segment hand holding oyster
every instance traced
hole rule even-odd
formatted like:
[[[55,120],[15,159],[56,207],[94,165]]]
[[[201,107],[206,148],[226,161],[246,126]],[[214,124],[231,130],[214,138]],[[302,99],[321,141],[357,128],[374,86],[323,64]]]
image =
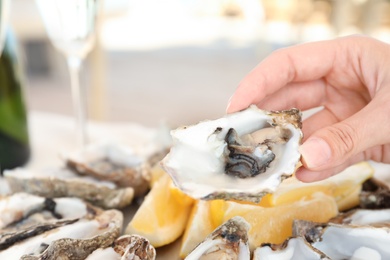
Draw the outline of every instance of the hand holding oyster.
[[[302,137],[301,125],[301,112],[296,109],[281,111],[267,111],[261,110],[254,105],[247,109],[216,120],[204,121],[192,126],[179,128],[172,131],[173,145],[170,152],[163,161],[163,166],[170,175],[176,185],[183,191],[194,198],[207,199],[233,199],[257,202],[266,194],[274,192],[283,179],[291,176],[300,164],[300,154],[298,150]]]

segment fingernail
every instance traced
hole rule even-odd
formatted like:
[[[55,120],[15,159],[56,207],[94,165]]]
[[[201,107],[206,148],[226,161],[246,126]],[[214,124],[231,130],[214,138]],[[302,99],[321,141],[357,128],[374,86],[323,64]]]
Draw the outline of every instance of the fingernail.
[[[299,149],[301,153],[303,160],[306,165],[306,167],[310,169],[322,166],[324,165],[330,160],[331,156],[331,150],[329,146],[323,139],[319,138],[309,138],[306,142],[301,145]]]

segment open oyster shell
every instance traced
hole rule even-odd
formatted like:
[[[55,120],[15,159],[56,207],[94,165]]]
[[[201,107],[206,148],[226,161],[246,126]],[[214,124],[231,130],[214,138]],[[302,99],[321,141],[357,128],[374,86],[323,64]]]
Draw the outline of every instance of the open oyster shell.
[[[83,218],[87,218],[101,210],[77,198],[60,198],[54,199],[41,197],[25,193],[17,193],[12,195],[4,197],[0,199],[0,228],[2,235],[0,240],[1,241],[6,237],[5,232],[9,234],[39,224],[47,223],[52,224],[57,221],[72,220]],[[6,247],[0,242],[0,249]]]
[[[135,196],[137,196],[145,194],[149,187],[150,175],[150,168],[148,162],[142,157],[134,153],[134,151],[128,146],[110,143],[106,143],[102,144],[96,144],[88,146],[87,148],[71,154],[65,159],[67,167],[73,170],[77,173],[81,175],[91,176],[97,179],[112,182],[119,187],[130,187],[134,189]]]
[[[87,204],[76,198],[49,199],[27,194],[17,194],[0,199],[2,226],[0,236],[0,259],[84,259],[96,249],[110,246],[119,235],[123,223],[123,217],[121,212],[116,210],[109,210],[105,211]]]
[[[66,197],[76,197],[81,198],[95,205],[105,208],[122,208],[132,203],[134,192],[133,188],[129,187],[122,188],[118,187],[113,183],[106,181],[100,181],[87,176],[80,176],[67,169],[56,169],[38,172],[33,172],[19,167],[18,169],[5,171],[4,176],[8,182],[12,192],[25,192],[49,198]]]
[[[353,210],[343,213],[341,213],[337,216],[328,222],[339,224],[359,225],[382,226],[390,226],[390,209],[388,208],[386,209],[378,209],[374,210],[368,209],[359,209]]]
[[[283,179],[291,176],[299,165],[300,155],[298,148],[302,137],[301,124],[301,114],[299,110],[293,109],[286,111],[263,111],[254,106],[247,109],[216,120],[202,122],[198,124],[173,130],[171,134],[173,138],[173,147],[163,161],[163,166],[171,176],[175,184],[186,193],[195,198],[208,199],[236,199],[253,201],[257,202],[265,194],[274,192]]]
[[[248,233],[250,226],[248,222],[243,218],[238,216],[232,218],[217,228],[201,243],[184,259],[187,260],[227,259],[248,260],[250,259],[250,253],[248,241]]]
[[[311,243],[311,245],[325,254],[332,259],[390,259],[390,251],[388,247],[390,240],[390,228],[385,226],[381,227],[367,226],[361,226],[342,224],[344,225],[329,223],[330,224],[319,223],[315,223],[304,221],[295,221],[293,231],[294,236],[303,235],[307,241]]]

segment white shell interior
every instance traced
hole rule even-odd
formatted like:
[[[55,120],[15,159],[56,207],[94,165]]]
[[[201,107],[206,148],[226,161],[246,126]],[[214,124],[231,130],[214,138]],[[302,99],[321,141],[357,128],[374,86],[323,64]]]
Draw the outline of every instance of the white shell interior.
[[[10,224],[19,220],[26,216],[29,212],[42,206],[46,198],[24,193],[18,193],[11,196],[2,198],[0,201],[0,212],[3,214],[0,214],[0,229],[5,227]],[[87,214],[87,210],[86,205],[83,201],[77,198],[59,198],[53,199],[56,204],[55,211],[63,217],[61,218],[68,219],[81,218]]]
[[[346,223],[353,225],[369,225],[373,224],[390,222],[390,209],[371,210],[365,209],[359,209],[354,212],[354,213],[343,220]]]
[[[24,193],[20,193],[12,196],[2,198],[0,201],[0,229],[5,227],[11,223],[16,221],[22,218],[26,215],[26,213],[44,203],[44,198]]]

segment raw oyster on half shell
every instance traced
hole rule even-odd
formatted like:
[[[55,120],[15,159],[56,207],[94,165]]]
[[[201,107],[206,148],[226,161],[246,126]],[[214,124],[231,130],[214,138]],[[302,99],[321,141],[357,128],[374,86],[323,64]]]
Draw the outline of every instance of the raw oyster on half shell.
[[[47,221],[55,220],[71,220],[86,217],[99,209],[77,198],[60,198],[54,199],[37,196],[25,193],[17,193],[12,195],[6,196],[0,199],[0,229],[2,233],[5,231],[9,232],[22,229],[37,224],[41,224]]]
[[[73,260],[84,259],[94,251],[99,248],[105,248],[111,245],[119,235],[123,222],[123,216],[121,212],[116,210],[110,210],[104,211],[101,209],[90,205],[76,198],[66,198],[50,199],[27,194],[16,194],[0,199],[2,225],[0,231],[0,259],[71,259]]]
[[[253,201],[258,202],[265,194],[274,192],[283,179],[291,176],[299,165],[300,157],[298,150],[302,137],[301,124],[301,114],[299,110],[295,109],[283,111],[268,111],[260,110],[255,105],[245,110],[231,114],[219,119],[210,121],[204,121],[192,126],[184,127],[171,131],[173,139],[173,147],[163,161],[163,166],[171,176],[176,186],[186,193],[195,198],[208,199],[235,199]]]
[[[86,176],[90,176],[100,180],[113,182],[118,187],[130,187],[134,189],[135,196],[137,196],[145,194],[149,187],[150,175],[148,162],[143,158],[135,153],[129,146],[109,143],[102,144],[93,144],[80,151],[75,152],[71,154],[65,159],[67,167],[73,170],[78,174]]]
[[[220,260],[225,259],[250,260],[250,253],[248,241],[248,233],[250,226],[248,222],[243,218],[238,216],[230,219],[216,229],[202,242],[184,259],[187,260],[206,260],[210,259]]]
[[[4,172],[4,177],[8,182],[10,189],[13,193],[20,192],[24,192],[49,198],[68,197],[75,197],[80,198],[100,207],[107,208],[122,208],[128,205],[133,201],[134,195],[134,190],[130,187],[118,187],[114,183],[100,180],[87,176],[80,176],[67,169],[63,168],[39,171],[31,171],[26,169],[18,168],[13,170],[8,170]]]

